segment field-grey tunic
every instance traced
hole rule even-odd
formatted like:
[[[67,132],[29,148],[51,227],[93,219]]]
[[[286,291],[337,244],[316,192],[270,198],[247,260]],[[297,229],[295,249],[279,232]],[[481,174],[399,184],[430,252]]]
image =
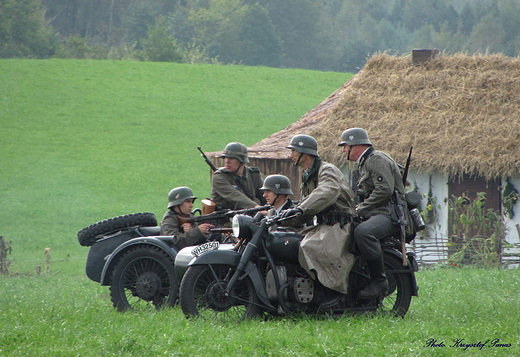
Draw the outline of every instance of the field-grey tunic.
[[[212,184],[211,199],[218,205],[230,209],[244,209],[251,208],[261,203],[260,198],[262,193],[258,191],[263,185],[263,179],[257,167],[245,167],[243,176],[239,176],[227,171],[225,168],[221,168],[214,172],[212,176]]]
[[[179,214],[171,210],[165,211],[165,213],[161,222],[161,235],[169,236],[173,236],[173,243],[175,247],[179,250],[187,246],[196,245],[204,243],[208,240],[206,237],[200,230],[197,226],[197,222],[191,223],[193,228],[186,233],[179,222],[178,218]],[[192,214],[188,217],[194,217]]]

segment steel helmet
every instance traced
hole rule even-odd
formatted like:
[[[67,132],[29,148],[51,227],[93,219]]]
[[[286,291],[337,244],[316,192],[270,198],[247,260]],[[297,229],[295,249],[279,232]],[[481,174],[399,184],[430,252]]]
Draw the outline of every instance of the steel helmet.
[[[293,149],[301,153],[308,154],[314,156],[319,156],[317,152],[317,141],[312,137],[308,135],[295,135],[291,140],[289,145],[285,148]]]
[[[292,195],[293,193],[291,189],[291,185],[290,181],[286,176],[277,174],[275,175],[270,175],[266,177],[263,183],[263,187],[260,188],[260,190],[269,190],[276,194]]]
[[[339,146],[350,145],[348,146],[361,145],[368,145],[373,146],[369,139],[367,133],[364,129],[360,128],[351,128],[344,131],[341,136],[341,142],[337,145]]]
[[[178,187],[171,190],[168,195],[168,202],[169,200],[168,209],[169,209],[175,206],[179,205],[187,199],[194,199],[198,198],[194,196],[192,191],[189,187],[183,186],[182,187]]]
[[[227,144],[225,148],[222,153],[223,158],[224,157],[230,157],[237,158],[240,162],[245,163],[249,163],[247,147],[243,144],[236,142],[232,142],[228,144]]]

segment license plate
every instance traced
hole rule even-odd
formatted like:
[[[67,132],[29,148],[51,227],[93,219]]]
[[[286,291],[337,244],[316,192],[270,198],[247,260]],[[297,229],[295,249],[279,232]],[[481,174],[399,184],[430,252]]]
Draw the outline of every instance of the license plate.
[[[196,257],[198,257],[202,254],[207,251],[213,250],[217,250],[221,244],[217,241],[211,241],[213,242],[208,242],[198,246],[191,251],[191,254]]]

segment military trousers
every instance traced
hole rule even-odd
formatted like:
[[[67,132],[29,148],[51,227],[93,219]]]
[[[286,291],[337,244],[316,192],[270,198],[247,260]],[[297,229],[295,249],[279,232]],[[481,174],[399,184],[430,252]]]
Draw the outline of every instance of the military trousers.
[[[394,224],[389,215],[379,214],[369,218],[368,220],[364,221],[357,226],[354,231],[354,239],[363,257],[368,260],[379,258],[382,253],[380,242],[381,239],[393,235],[399,231],[399,226]]]

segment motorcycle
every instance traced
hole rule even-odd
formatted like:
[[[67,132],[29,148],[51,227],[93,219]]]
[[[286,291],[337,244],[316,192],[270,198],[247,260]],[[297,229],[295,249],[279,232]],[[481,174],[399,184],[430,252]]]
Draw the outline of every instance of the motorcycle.
[[[173,236],[161,236],[155,213],[145,212],[119,216],[98,222],[80,230],[77,235],[80,245],[90,247],[86,263],[86,273],[87,277],[103,286],[109,286],[111,301],[118,311],[155,309],[175,305],[178,299],[179,285],[182,276],[177,277],[174,265],[178,250],[173,243]],[[201,214],[192,218],[185,220],[185,222],[208,222],[213,224],[217,227],[210,230],[212,234],[210,240],[218,240],[224,244],[229,244],[234,239],[230,234],[231,228],[221,228],[223,223],[229,222],[230,218],[236,214],[253,214],[261,210],[267,210],[269,206],[235,211],[227,210],[217,210],[206,214],[199,209],[193,210],[193,214]]]
[[[179,298],[181,308],[187,318],[200,317],[207,320],[216,319],[236,321],[254,317],[266,312],[272,315],[290,314],[295,312],[341,314],[348,312],[357,313],[379,313],[403,316],[408,312],[412,296],[418,296],[418,288],[415,277],[418,266],[413,252],[405,253],[406,265],[403,265],[400,237],[388,237],[381,242],[384,258],[384,264],[390,288],[387,293],[376,298],[368,300],[358,298],[357,293],[365,288],[370,279],[366,262],[353,247],[353,252],[356,257],[354,265],[349,275],[349,293],[344,295],[332,306],[325,307],[320,303],[327,298],[328,291],[314,281],[298,262],[298,249],[303,236],[293,231],[280,227],[273,230],[268,229],[282,220],[281,216],[267,217],[255,219],[241,214],[233,217],[233,233],[239,240],[239,244],[232,246],[226,244],[209,246],[193,254],[193,248],[185,248],[177,254],[175,266],[178,276],[183,276],[180,287]]]

